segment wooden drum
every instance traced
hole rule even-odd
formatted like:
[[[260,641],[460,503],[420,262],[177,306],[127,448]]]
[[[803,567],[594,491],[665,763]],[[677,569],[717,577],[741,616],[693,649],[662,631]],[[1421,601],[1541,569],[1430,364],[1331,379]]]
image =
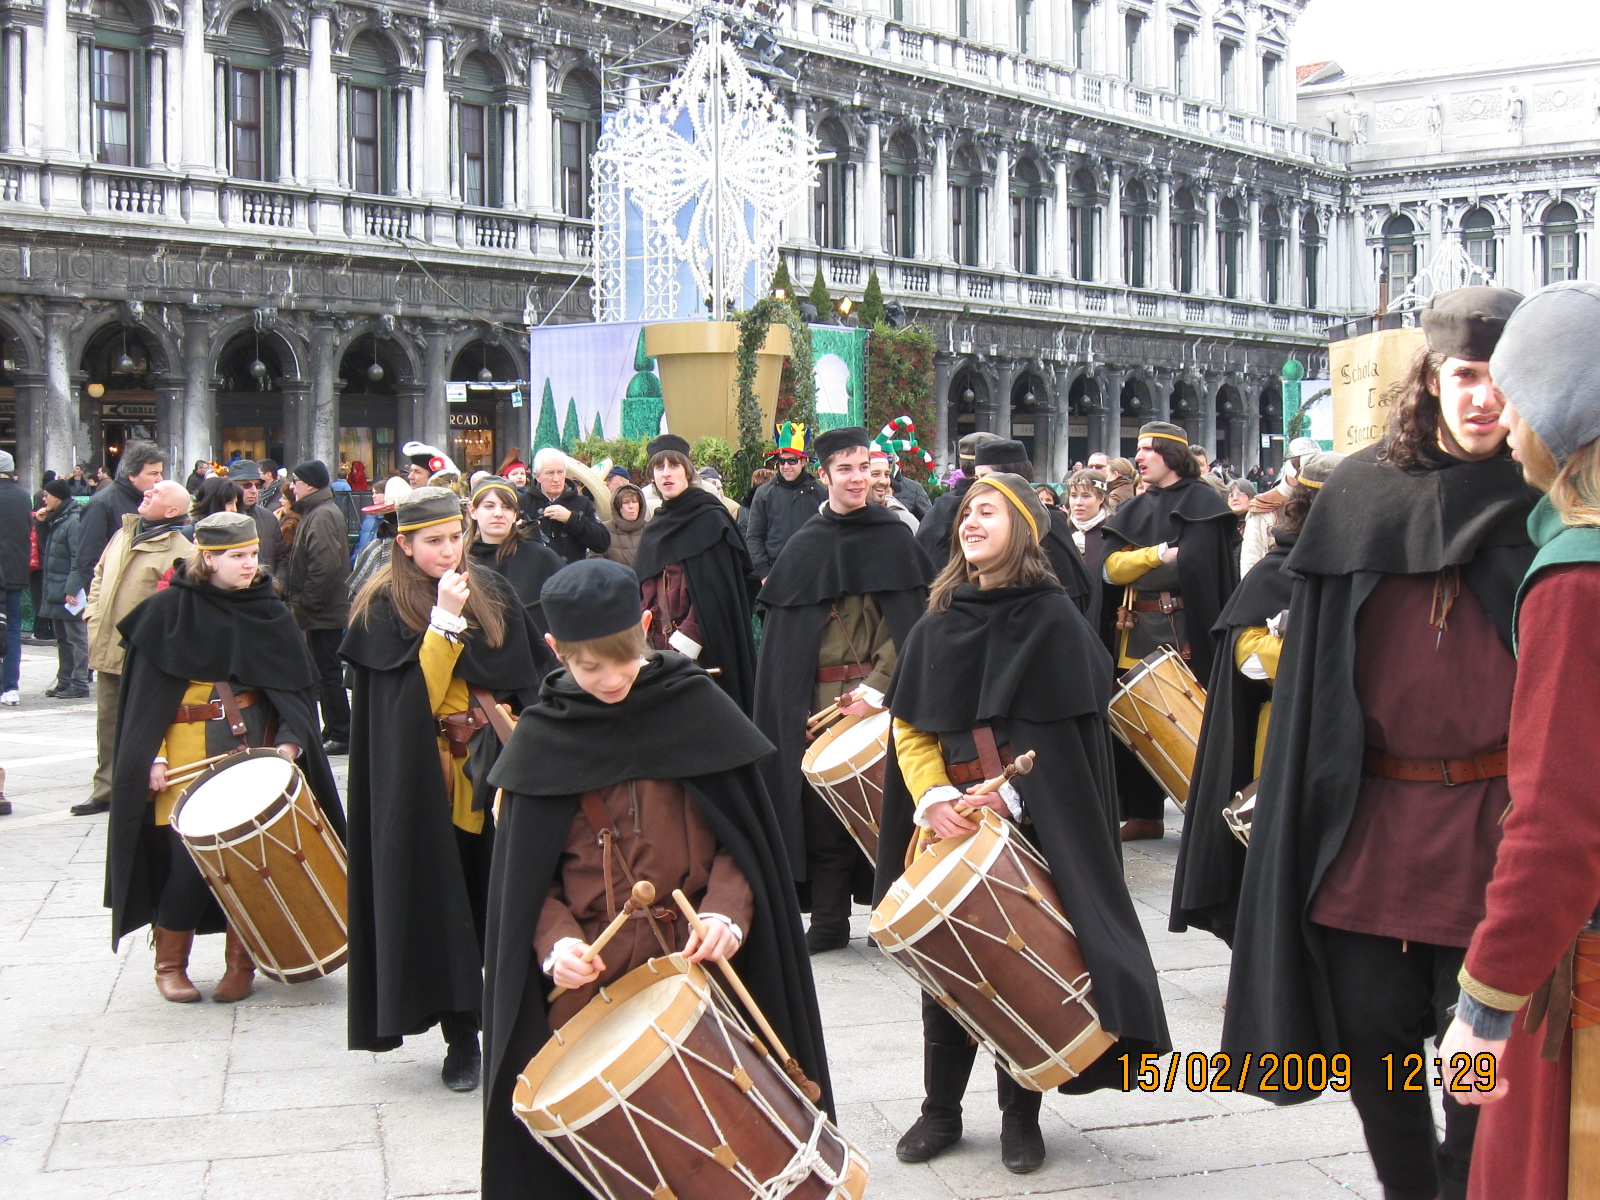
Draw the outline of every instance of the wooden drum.
[[[859,1200],[867,1187],[868,1163],[817,1108],[801,1094],[699,967],[675,955],[654,959],[605,988],[551,1038],[520,1074],[512,1098],[513,1110],[531,1132],[591,1193],[602,1200],[778,1200]]]
[[[330,974],[347,961],[347,860],[343,845],[329,826],[300,768],[268,747],[241,751],[203,772],[180,796],[171,821],[262,974],[293,984]]]
[[[1108,713],[1113,732],[1121,739],[1181,808],[1187,801],[1206,700],[1205,691],[1181,656],[1169,647],[1162,647],[1123,674]]]
[[[876,862],[886,760],[892,720],[887,710],[856,717],[846,717],[829,727],[807,750],[802,761],[802,774],[840,819],[871,862]]]
[[[986,808],[972,817],[981,827],[966,837],[940,840],[911,864],[873,913],[869,930],[880,948],[968,1029],[1022,1086],[1041,1092],[1077,1077],[1115,1042],[1101,1027],[1093,1005],[1091,983],[1078,943],[1043,859],[1010,824]]]

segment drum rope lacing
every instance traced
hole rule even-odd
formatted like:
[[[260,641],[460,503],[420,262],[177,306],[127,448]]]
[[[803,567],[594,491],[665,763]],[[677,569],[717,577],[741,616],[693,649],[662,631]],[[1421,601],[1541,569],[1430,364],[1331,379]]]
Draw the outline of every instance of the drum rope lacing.
[[[338,840],[329,836],[324,823],[296,803],[305,793],[305,784],[297,779],[283,811],[293,835],[292,845],[271,830],[283,821],[275,818],[271,826],[261,826],[259,813],[248,820],[256,836],[210,847],[192,849],[198,856],[214,851],[219,861],[212,869],[217,878],[202,868],[202,874],[232,923],[248,931],[252,955],[262,970],[281,977],[300,970],[313,969],[325,974],[326,962],[343,956],[345,946],[330,955],[319,955],[293,909],[287,901],[274,877],[266,869],[266,857],[255,863],[239,847],[272,843],[303,865],[305,860],[301,823],[292,817],[303,816],[343,869],[348,869],[344,851]],[[284,967],[252,916],[223,889],[229,876],[224,863],[230,857],[242,863],[250,873],[260,877],[280,909],[281,914],[310,962],[305,966]],[[309,881],[344,937],[348,937],[347,922],[316,872],[304,869],[301,876]]]
[[[1113,730],[1125,744],[1139,753],[1152,753],[1159,756],[1176,776],[1187,778],[1192,770],[1192,754],[1197,747],[1197,739],[1190,735],[1176,715],[1176,705],[1167,693],[1174,685],[1153,671],[1147,671],[1136,680],[1120,685],[1108,715]],[[1147,712],[1161,717],[1190,742],[1191,760],[1188,764],[1178,762],[1163,743],[1156,738],[1146,719]],[[1164,708],[1159,708],[1151,701],[1132,689],[1131,682],[1147,682],[1153,686]],[[1177,692],[1193,706],[1203,706],[1186,682],[1176,686]],[[1132,716],[1125,715],[1114,706],[1126,696],[1135,709]],[[1181,803],[1186,798],[1173,797]],[[1142,740],[1136,745],[1135,736]]]
[[[1064,1059],[1060,1049],[1045,1041],[987,980],[966,943],[958,938],[957,943],[966,959],[971,978],[955,967],[936,961],[918,950],[915,943],[901,943],[889,953],[935,999],[951,994],[936,970],[982,994],[1052,1063],[1075,1078],[1080,1072]],[[1005,920],[1007,936],[1001,936],[940,909],[945,922],[996,944],[1011,946],[1033,967],[1064,994],[1059,1004],[1080,1003],[1097,1025],[1099,1017],[1089,998],[1091,983],[1087,970],[1073,980],[1067,979],[1022,939],[996,894],[996,887],[1026,898],[1075,934],[1075,930],[1064,912],[1044,896],[1036,900],[1029,890],[984,874],[980,881],[994,908]],[[989,1034],[980,1029],[959,1006],[945,1009],[1003,1061],[1008,1061]],[[1026,843],[1007,837],[1005,851],[1032,859],[1042,870],[1049,871],[1043,859]],[[1026,1078],[1020,1066],[1007,1062],[1007,1069],[1020,1083]]]
[[[596,1166],[602,1164],[637,1189],[654,1196],[670,1194],[664,1173],[640,1127],[646,1123],[704,1157],[718,1162],[751,1191],[751,1200],[781,1200],[813,1174],[831,1188],[838,1188],[850,1172],[851,1150],[827,1119],[780,1069],[770,1073],[813,1115],[809,1136],[801,1142],[758,1086],[743,1087],[738,1077],[742,1072],[748,1078],[731,1031],[737,1029],[746,1045],[771,1060],[762,1043],[746,1025],[720,987],[709,981],[706,990],[689,983],[689,989],[716,1014],[713,1023],[734,1070],[680,1044],[653,1019],[647,1028],[657,1036],[690,1086],[704,1119],[718,1139],[718,1145],[708,1149],[653,1114],[633,1104],[611,1080],[601,1076],[598,1083],[628,1121],[636,1142],[656,1176],[654,1183],[638,1177],[547,1108],[542,1111],[558,1126],[553,1132],[535,1132],[536,1137],[561,1158],[563,1144],[571,1147],[587,1169],[584,1182],[603,1191],[606,1200],[623,1200]],[[744,1092],[771,1127],[796,1149],[782,1171],[766,1180],[757,1179],[737,1156],[729,1165],[717,1152],[730,1145],[689,1069],[692,1061]],[[834,1171],[818,1153],[818,1141],[826,1131],[837,1137],[844,1152],[840,1170]]]

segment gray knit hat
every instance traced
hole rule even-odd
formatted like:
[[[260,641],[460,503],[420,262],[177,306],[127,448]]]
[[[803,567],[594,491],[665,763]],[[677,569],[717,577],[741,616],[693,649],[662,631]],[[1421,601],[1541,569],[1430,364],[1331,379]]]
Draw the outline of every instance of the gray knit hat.
[[[1490,362],[1493,382],[1560,463],[1600,435],[1600,303],[1600,285],[1584,281],[1570,281],[1549,285],[1524,300],[1507,321]]]

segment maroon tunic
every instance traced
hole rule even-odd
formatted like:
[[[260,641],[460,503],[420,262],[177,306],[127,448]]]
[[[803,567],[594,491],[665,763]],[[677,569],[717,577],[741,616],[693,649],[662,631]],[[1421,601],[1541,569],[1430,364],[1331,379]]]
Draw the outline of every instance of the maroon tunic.
[[[1501,820],[1509,795],[1505,778],[1449,786],[1363,775],[1355,811],[1340,849],[1314,896],[1310,916],[1318,924],[1360,933],[1445,946],[1466,947],[1483,913],[1484,891],[1493,870]],[[1493,752],[1506,743],[1516,663],[1480,604],[1464,586],[1453,602],[1443,633],[1431,622],[1436,575],[1385,575],[1362,607],[1357,622],[1355,684],[1366,725],[1366,747],[1405,759],[1457,759]]]
[[[1519,671],[1512,713],[1510,785],[1515,807],[1507,817],[1484,918],[1472,938],[1465,966],[1472,979],[1513,995],[1530,995],[1545,982],[1600,902],[1600,688],[1600,621],[1600,564],[1557,566],[1541,574],[1524,599],[1520,617]],[[1566,1032],[1559,1061],[1544,1060],[1539,1054],[1545,1031],[1525,1032],[1520,1017],[1499,1068],[1510,1086],[1507,1098],[1483,1108],[1476,1135],[1469,1200],[1562,1200],[1567,1194],[1571,1032]]]

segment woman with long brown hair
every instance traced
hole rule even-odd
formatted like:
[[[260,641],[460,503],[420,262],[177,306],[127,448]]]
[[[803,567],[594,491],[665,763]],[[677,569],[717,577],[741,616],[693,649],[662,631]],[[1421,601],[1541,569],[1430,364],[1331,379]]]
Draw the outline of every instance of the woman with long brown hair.
[[[506,715],[530,704],[553,660],[516,594],[494,570],[467,568],[462,503],[448,488],[424,487],[396,505],[397,531],[390,559],[357,594],[341,651],[353,675],[349,796],[350,924],[349,1046],[384,1052],[440,1023],[449,1049],[440,1075],[451,1090],[468,1091],[478,1086],[482,948],[492,833],[487,775],[510,728]]]
[[[1102,1027],[1120,1034],[1120,1043],[1062,1090],[1076,1093],[1119,1084],[1118,1055],[1165,1052],[1169,1040],[1155,972],[1122,872],[1107,709],[1113,688],[1110,655],[1052,574],[1041,544],[1050,517],[1029,483],[1017,474],[993,473],[975,480],[957,511],[950,562],[933,582],[928,610],[906,637],[887,698],[893,718],[893,752],[888,759],[875,893],[882,895],[902,872],[907,848],[921,828],[940,838],[965,836],[977,828],[955,805],[988,805],[1037,845],[1050,867],[1088,966]],[[925,1099],[920,1117],[896,1145],[901,1162],[925,1162],[943,1152],[962,1137],[961,1103],[977,1050],[955,1017],[924,995]],[[1012,1173],[1029,1173],[1042,1165],[1045,1149],[1038,1119],[1041,1097],[998,1068],[1001,1161]],[[974,797],[971,788],[1029,749],[1036,754],[1033,770],[990,796]]]
[[[509,480],[495,476],[482,476],[475,482],[468,505],[468,513],[471,520],[467,550],[469,562],[503,576],[530,614],[541,635],[547,630],[539,600],[545,582],[566,564],[565,560],[531,534],[530,527],[521,522],[520,493]]]

